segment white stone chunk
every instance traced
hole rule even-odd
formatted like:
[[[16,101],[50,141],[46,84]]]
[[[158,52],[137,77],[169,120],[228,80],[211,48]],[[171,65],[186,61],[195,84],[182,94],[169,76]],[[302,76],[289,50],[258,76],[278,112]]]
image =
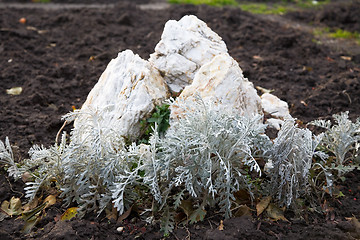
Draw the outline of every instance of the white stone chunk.
[[[103,127],[114,129],[116,134],[132,140],[139,136],[140,132],[140,121],[148,117],[154,109],[156,105],[161,105],[164,100],[170,96],[166,85],[158,70],[153,67],[150,63],[136,55],[129,49],[118,54],[118,57],[110,61],[106,69],[102,74],[99,80],[89,94],[81,109],[82,114],[75,120],[74,126],[75,130],[82,124],[93,124],[89,118],[87,113],[89,109],[100,111],[102,115],[98,124]]]
[[[283,124],[283,120],[287,118],[292,118],[292,117],[289,112],[289,108],[287,102],[284,101],[280,99],[274,95],[269,93],[264,93],[261,97],[261,103],[264,113],[269,115],[273,117],[273,118],[268,119],[267,122],[270,126],[278,130],[279,130],[281,125]]]
[[[226,52],[213,58],[210,62],[203,65],[196,74],[192,84],[184,88],[183,92],[179,96],[178,98],[186,101],[190,100],[194,100],[194,96],[198,95],[205,101],[213,102],[218,107],[220,111],[232,111],[245,116],[263,115],[261,105],[261,101],[252,83],[248,79],[244,77],[241,69],[236,61],[230,57]],[[171,118],[175,119],[179,117],[183,114],[183,110],[178,108],[175,102],[171,109]]]
[[[227,53],[227,48],[221,37],[214,32],[202,21],[195,16],[185,16],[181,19],[179,21],[171,20],[166,23],[164,29],[160,42],[155,46],[155,53],[151,54],[149,61],[154,64],[155,67],[158,68],[164,77],[170,89],[174,93],[178,93],[186,86],[192,82],[196,72],[202,65],[209,62],[217,55],[223,53]]]

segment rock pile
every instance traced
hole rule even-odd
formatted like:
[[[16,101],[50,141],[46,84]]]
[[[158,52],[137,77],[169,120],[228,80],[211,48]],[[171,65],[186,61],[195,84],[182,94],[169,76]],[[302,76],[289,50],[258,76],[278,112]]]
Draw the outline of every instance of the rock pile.
[[[270,94],[259,97],[252,83],[245,78],[239,65],[228,53],[226,45],[219,36],[208,27],[205,23],[194,16],[184,16],[180,21],[169,20],[166,24],[162,36],[149,60],[144,60],[129,50],[119,53],[118,57],[111,61],[88,96],[80,111],[85,114],[80,114],[75,121],[74,125],[75,129],[83,124],[93,124],[86,113],[88,110],[99,111],[106,115],[97,124],[111,128],[127,139],[136,139],[140,133],[140,121],[149,117],[156,107],[172,95],[186,101],[191,101],[195,95],[200,95],[204,100],[213,102],[219,109],[230,109],[244,115],[250,116],[259,114],[263,115],[264,110],[269,113],[278,111],[282,113],[271,115],[282,118],[289,116],[287,106],[278,98]],[[176,118],[181,109],[172,108],[172,117]],[[281,110],[272,109],[277,103]]]

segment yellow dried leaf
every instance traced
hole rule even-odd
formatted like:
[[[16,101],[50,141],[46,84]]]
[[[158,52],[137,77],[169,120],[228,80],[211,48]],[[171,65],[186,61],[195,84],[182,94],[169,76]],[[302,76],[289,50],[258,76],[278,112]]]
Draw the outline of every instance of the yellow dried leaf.
[[[55,204],[56,202],[56,196],[54,195],[51,195],[47,196],[44,200],[44,204],[46,201],[46,205],[45,208],[49,207],[50,206]]]
[[[77,209],[79,208],[75,207],[71,207],[73,208],[69,208],[61,215],[60,219],[61,221],[70,220],[76,216],[77,214]]]
[[[21,88],[23,87],[13,87],[15,88],[7,89],[6,92],[7,94],[12,95],[19,95],[21,94],[23,89]]]
[[[223,220],[220,220],[220,224],[218,228],[218,230],[223,231],[224,229]]]
[[[272,198],[270,197],[272,196],[267,196],[269,197],[266,197],[262,199],[261,200],[256,206],[257,213],[257,217],[258,216],[263,213],[263,212],[269,205]]]
[[[1,207],[1,208],[4,212],[10,216],[16,216],[21,214],[22,212],[21,207],[22,209],[22,206],[20,198],[18,198],[12,197],[10,201],[10,202],[5,200],[2,204]]]

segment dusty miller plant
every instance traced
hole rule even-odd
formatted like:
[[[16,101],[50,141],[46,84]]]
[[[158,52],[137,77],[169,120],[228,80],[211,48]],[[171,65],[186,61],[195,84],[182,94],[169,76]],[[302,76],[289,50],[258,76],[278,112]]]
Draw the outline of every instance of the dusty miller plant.
[[[333,115],[334,120],[336,124],[332,124],[330,120],[327,121],[323,120],[316,120],[309,123],[311,124],[320,127],[326,130],[322,139],[321,143],[321,147],[327,151],[332,153],[335,157],[335,161],[332,165],[331,168],[338,170],[338,175],[341,176],[346,172],[354,169],[356,165],[353,164],[346,166],[347,163],[354,160],[358,160],[360,139],[360,117],[354,123],[349,119],[348,112],[344,112],[342,113]]]
[[[7,168],[8,174],[16,179],[18,179],[21,177],[23,170],[24,169],[19,168],[17,164],[15,162],[13,153],[8,137],[6,137],[5,142],[0,141],[0,163],[4,164]]]
[[[268,170],[270,178],[268,189],[281,205],[290,206],[299,197],[307,194],[311,185],[315,185],[319,175],[324,174],[326,180],[327,188],[332,189],[332,175],[325,166],[326,154],[316,149],[320,142],[336,156],[338,165],[346,162],[346,152],[355,149],[355,158],[358,154],[360,121],[353,123],[347,119],[347,113],[335,116],[337,125],[331,127],[330,122],[318,121],[313,124],[327,128],[327,132],[316,137],[307,129],[299,129],[293,119],[286,120],[273,143],[265,134],[265,126],[261,116],[245,117],[217,107],[209,102],[205,102],[198,96],[191,101],[178,101],[171,103],[174,108],[181,109],[178,119],[173,119],[170,127],[165,135],[159,135],[157,124],[147,144],[125,144],[124,138],[105,123],[104,117],[111,107],[72,112],[64,116],[64,120],[71,122],[80,114],[86,114],[88,119],[72,130],[69,140],[64,132],[60,142],[48,148],[35,145],[29,151],[30,158],[19,164],[15,163],[9,140],[0,143],[0,162],[6,165],[10,175],[18,179],[26,172],[30,172],[33,180],[27,183],[26,198],[33,199],[39,191],[55,182],[60,190],[65,204],[78,203],[80,217],[87,213],[95,211],[99,214],[103,212],[105,208],[115,206],[121,215],[137,200],[148,201],[151,197],[155,200],[149,212],[155,213],[157,210],[161,215],[161,228],[167,234],[174,228],[174,215],[178,208],[183,208],[186,201],[197,209],[186,213],[189,221],[194,222],[204,218],[206,212],[205,207],[217,204],[226,218],[231,216],[236,192],[245,188],[253,197],[253,188],[251,176],[257,178],[261,176],[261,171],[256,159],[260,158],[268,159],[272,166]],[[310,174],[316,169],[316,176]],[[321,160],[314,161],[315,157]]]
[[[56,144],[48,148],[44,148],[43,146],[34,145],[29,151],[30,158],[23,161],[23,162],[16,164],[14,158],[9,142],[8,138],[6,138],[5,144],[0,140],[0,161],[8,166],[9,175],[14,177],[17,181],[26,171],[31,177],[26,183],[25,191],[26,195],[25,196],[31,201],[41,189],[43,189],[49,186],[53,180],[60,184],[63,176],[63,166],[61,162],[61,157],[64,152],[66,147],[65,140],[65,134],[63,134],[62,138],[63,142],[59,145]]]
[[[313,156],[318,156],[321,160],[325,160],[327,156],[325,153],[315,150],[324,135],[314,136],[313,135],[310,130],[298,128],[295,124],[295,119],[287,119],[278,133],[278,135],[274,142],[273,146],[269,153],[273,166],[269,170],[271,180],[270,181],[270,185],[271,192],[281,205],[287,206],[294,205],[297,198],[306,194],[310,186],[310,181],[312,181],[310,174],[310,169],[314,167],[313,160]],[[331,187],[332,183],[331,175],[323,166],[323,161],[315,163],[320,167],[326,178],[328,187]]]

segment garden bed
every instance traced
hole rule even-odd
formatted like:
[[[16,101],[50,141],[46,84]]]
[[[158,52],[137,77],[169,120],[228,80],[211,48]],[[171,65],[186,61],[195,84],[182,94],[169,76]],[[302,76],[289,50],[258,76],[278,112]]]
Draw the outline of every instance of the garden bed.
[[[102,1],[116,5],[112,8],[50,9],[1,8],[0,27],[0,128],[0,139],[4,140],[8,135],[18,160],[27,158],[27,150],[34,144],[52,145],[62,124],[60,117],[75,108],[80,108],[90,90],[95,84],[108,63],[120,51],[130,49],[146,60],[154,50],[155,44],[159,41],[165,22],[172,18],[178,20],[186,14],[193,14],[207,23],[210,28],[221,36],[227,45],[230,55],[237,60],[245,75],[256,86],[273,90],[273,94],[289,103],[291,115],[305,123],[315,119],[329,119],[332,114],[347,111],[353,120],[360,115],[360,63],[359,46],[348,40],[343,40],[347,48],[339,50],[333,42],[319,42],[314,35],[293,25],[293,21],[325,25],[354,31],[360,29],[360,21],[347,23],[342,16],[360,16],[360,5],[356,2],[352,4],[346,1],[342,7],[329,5],[322,10],[292,13],[283,17],[284,22],[274,21],[242,11],[235,7],[215,8],[207,6],[173,5],[166,9],[153,11],[140,9],[136,4],[144,4],[155,1]],[[257,218],[255,213],[250,217],[239,217],[225,220],[223,232],[217,229],[223,217],[218,213],[208,214],[204,221],[187,227],[179,226],[170,237],[182,239],[189,235],[193,239],[347,239],[358,238],[360,234],[348,218],[360,218],[360,180],[359,169],[347,174],[345,182],[339,182],[340,190],[346,196],[336,199],[328,198],[326,203],[320,202],[329,212],[323,215],[310,212],[300,220],[289,211],[284,216],[291,221],[273,221],[263,218]],[[46,214],[30,235],[24,236],[21,232],[23,222],[14,218],[6,219],[0,222],[0,239],[7,239],[105,239],[132,239],[136,236],[146,239],[158,239],[162,237],[158,226],[147,225],[136,216],[129,216],[123,223],[92,215],[66,222],[56,221],[56,217],[65,211],[58,202],[47,210]],[[24,184],[20,181],[15,182],[2,170],[0,176],[0,203],[14,196],[22,197]],[[20,95],[8,95],[6,90],[14,87],[23,87]],[[327,20],[332,11],[338,16],[339,22]],[[121,233],[116,230],[122,225],[126,229]],[[20,23],[19,18],[26,18],[26,23]],[[292,24],[283,24],[290,20]]]

